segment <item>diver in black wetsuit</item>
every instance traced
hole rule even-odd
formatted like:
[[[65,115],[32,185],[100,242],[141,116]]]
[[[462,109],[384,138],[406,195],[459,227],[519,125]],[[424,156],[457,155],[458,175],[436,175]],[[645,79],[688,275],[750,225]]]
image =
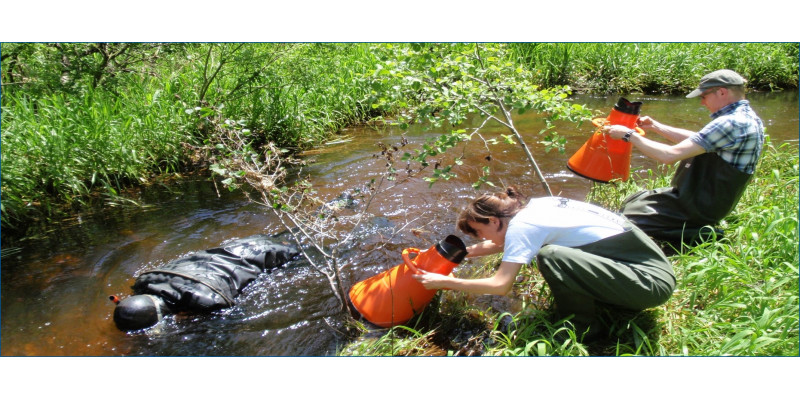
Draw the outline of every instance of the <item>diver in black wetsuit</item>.
[[[298,251],[292,246],[278,242],[275,238],[265,235],[256,235],[232,241],[220,247],[202,251],[171,262],[158,269],[146,272],[139,276],[133,286],[134,295],[117,302],[114,312],[114,321],[118,328],[125,331],[147,328],[159,322],[164,315],[180,312],[208,312],[232,306],[237,295],[262,272],[268,272],[283,265],[297,255]]]

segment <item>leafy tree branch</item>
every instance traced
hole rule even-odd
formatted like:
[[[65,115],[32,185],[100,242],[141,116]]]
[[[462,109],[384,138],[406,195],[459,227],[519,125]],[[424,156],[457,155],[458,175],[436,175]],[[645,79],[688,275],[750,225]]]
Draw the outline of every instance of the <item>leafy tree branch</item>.
[[[512,112],[538,112],[546,123],[546,128],[539,132],[546,151],[557,149],[563,152],[565,140],[555,131],[553,122],[559,120],[579,123],[591,117],[591,111],[580,105],[570,104],[567,99],[571,89],[564,87],[542,89],[532,83],[532,73],[512,61],[502,44],[378,44],[372,47],[378,62],[367,78],[371,81],[373,107],[396,113],[401,128],[413,123],[424,123],[436,128],[449,124],[454,128],[465,121],[470,114],[480,113],[485,119],[480,127],[467,134],[464,130],[455,129],[423,147],[413,155],[409,154],[403,159],[418,161],[423,167],[428,164],[427,157],[435,157],[460,143],[479,137],[487,146],[498,142],[485,139],[481,134],[481,129],[490,119],[509,129],[511,136],[523,150],[547,193],[552,194],[544,176],[523,137],[514,124]],[[455,176],[451,168],[462,160],[457,157],[451,165],[435,168],[428,181],[432,183],[439,179],[448,179]],[[488,183],[489,168],[483,167],[484,174],[474,186],[478,187],[483,183]]]

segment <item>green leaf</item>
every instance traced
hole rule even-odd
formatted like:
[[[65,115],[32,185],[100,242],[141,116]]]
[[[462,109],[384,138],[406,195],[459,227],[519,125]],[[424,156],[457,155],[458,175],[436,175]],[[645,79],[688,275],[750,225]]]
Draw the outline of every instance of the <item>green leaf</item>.
[[[211,170],[211,171],[217,174],[221,175],[225,175],[227,172],[227,170],[219,165],[220,164],[213,164],[209,167]]]

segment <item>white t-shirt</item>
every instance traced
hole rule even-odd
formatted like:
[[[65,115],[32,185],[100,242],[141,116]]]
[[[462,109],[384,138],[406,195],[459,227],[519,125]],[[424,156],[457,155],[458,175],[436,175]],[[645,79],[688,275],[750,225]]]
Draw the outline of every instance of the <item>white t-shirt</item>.
[[[574,200],[557,197],[534,198],[510,220],[505,237],[503,261],[526,264],[534,259],[543,245],[553,244],[568,247],[581,246],[624,232],[625,218],[597,206]]]

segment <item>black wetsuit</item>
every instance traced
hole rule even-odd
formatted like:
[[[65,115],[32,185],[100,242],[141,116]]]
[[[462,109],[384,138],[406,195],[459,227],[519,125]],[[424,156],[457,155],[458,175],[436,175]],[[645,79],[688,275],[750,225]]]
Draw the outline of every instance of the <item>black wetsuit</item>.
[[[135,294],[147,294],[161,297],[171,312],[191,311],[192,312],[211,311],[232,306],[237,295],[261,273],[282,266],[299,253],[294,247],[281,243],[267,235],[256,235],[232,241],[223,246],[201,251],[171,262],[155,270],[148,271],[139,276],[133,287]]]

